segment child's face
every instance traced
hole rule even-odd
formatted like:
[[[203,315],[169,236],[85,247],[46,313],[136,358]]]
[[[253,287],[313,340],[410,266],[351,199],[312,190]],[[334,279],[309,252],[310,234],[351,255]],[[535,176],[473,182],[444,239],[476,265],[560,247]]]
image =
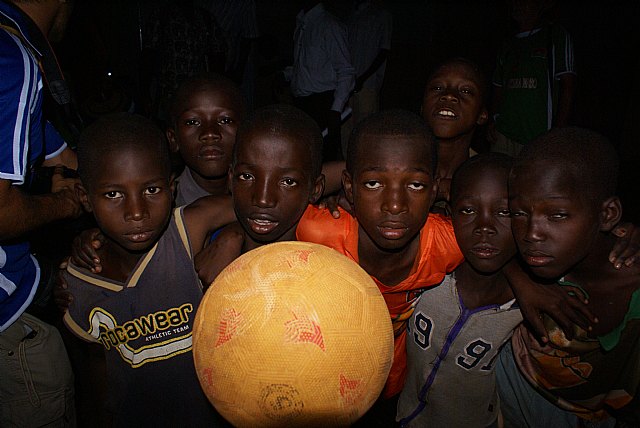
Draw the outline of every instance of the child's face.
[[[535,163],[517,169],[512,173],[509,183],[510,208],[512,215],[512,229],[520,252],[524,260],[530,267],[533,273],[542,278],[557,278],[568,272],[590,252],[600,229],[599,215],[600,211],[594,202],[581,195],[579,187],[571,177],[558,165],[551,166]]]
[[[174,151],[179,151],[181,156],[187,167],[196,174],[205,179],[210,179],[226,177],[231,162],[237,127],[242,118],[242,108],[230,93],[222,88],[209,86],[202,86],[187,97],[176,120],[175,128],[167,130],[167,136]]]
[[[347,197],[354,207],[354,212],[360,227],[360,240],[368,240],[379,248],[390,251],[404,249],[416,239],[425,223],[438,186],[431,177],[430,153],[418,136],[363,136],[366,140],[361,143],[354,166],[353,176],[347,171],[343,176],[343,183]]]
[[[436,137],[443,140],[453,139],[472,134],[477,126],[486,123],[488,115],[483,103],[482,92],[477,81],[475,72],[469,66],[462,63],[451,63],[443,66],[436,72],[428,82],[425,91],[422,109],[424,118]]]
[[[93,173],[93,178],[89,186],[79,189],[81,199],[86,209],[93,212],[99,227],[106,237],[129,252],[145,251],[155,244],[165,230],[171,215],[173,184],[166,167],[158,160],[158,156],[138,150],[124,150],[119,152],[112,152],[105,156],[100,170]]]
[[[482,273],[489,274],[497,272],[516,254],[516,248],[511,229],[511,223],[508,205],[508,172],[504,169],[478,166],[468,174],[463,176],[457,185],[458,190],[456,198],[452,202],[452,219],[457,242],[466,260],[476,270]]]
[[[272,133],[258,129],[245,135],[237,148],[236,163],[230,172],[231,189],[237,218],[244,229],[254,241],[265,243],[290,240],[296,240],[296,225],[310,202],[315,202],[322,192],[324,183],[323,177],[311,177],[312,163],[310,155],[298,144],[294,143],[289,135]]]

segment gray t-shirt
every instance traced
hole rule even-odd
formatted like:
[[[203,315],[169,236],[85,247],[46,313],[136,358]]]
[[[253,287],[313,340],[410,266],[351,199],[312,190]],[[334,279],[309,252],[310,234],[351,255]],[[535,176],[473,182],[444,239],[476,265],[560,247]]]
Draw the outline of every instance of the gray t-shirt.
[[[429,289],[422,294],[408,325],[407,348],[407,376],[405,385],[399,399],[397,417],[398,421],[404,418],[408,426],[421,427],[487,427],[496,420],[498,413],[498,402],[494,371],[495,359],[501,347],[510,337],[514,328],[521,322],[522,317],[514,299],[500,306],[494,305],[477,308],[472,310],[465,308],[458,294],[454,274],[448,274],[439,286]]]

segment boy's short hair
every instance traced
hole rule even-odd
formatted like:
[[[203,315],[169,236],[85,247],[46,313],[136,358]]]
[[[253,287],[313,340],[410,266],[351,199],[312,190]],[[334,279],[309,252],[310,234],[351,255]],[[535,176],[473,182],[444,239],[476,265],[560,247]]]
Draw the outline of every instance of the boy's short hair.
[[[576,127],[554,128],[537,138],[532,142],[524,147],[514,162],[513,170],[515,171],[534,162],[541,165],[551,167],[555,166],[560,167],[565,174],[569,174],[581,188],[576,190],[594,200],[603,200],[616,194],[619,165],[619,160],[615,149],[608,139],[602,135],[587,129]]]
[[[246,100],[240,89],[234,81],[222,75],[215,73],[199,73],[188,78],[181,83],[176,90],[170,101],[169,112],[170,123],[174,125],[181,112],[176,109],[183,104],[184,100],[190,96],[194,90],[204,87],[215,89],[222,89],[240,106],[242,110],[239,114],[244,114],[246,109]]]
[[[241,123],[237,130],[236,141],[241,142],[251,133],[259,130],[271,134],[285,135],[291,138],[294,143],[299,145],[307,150],[312,162],[311,180],[315,180],[322,172],[322,135],[318,125],[312,118],[301,110],[293,106],[285,104],[276,104],[257,109]],[[234,148],[232,166],[236,163],[238,144]]]
[[[481,99],[484,103],[488,90],[488,80],[486,74],[475,61],[464,57],[451,57],[453,58],[448,58],[439,63],[433,68],[429,74],[426,82],[427,84],[440,69],[446,66],[455,65],[457,64],[465,66],[471,70],[473,74],[476,83],[481,92]]]
[[[350,137],[347,150],[346,169],[352,174],[355,172],[359,148],[363,141],[365,136],[388,136],[419,137],[426,147],[426,152],[430,154],[430,159],[426,160],[431,169],[429,174],[434,177],[437,164],[437,146],[432,133],[423,118],[412,112],[400,109],[391,109],[372,114],[356,125]]]
[[[138,149],[147,151],[157,157],[159,162],[164,165],[168,177],[171,173],[171,164],[168,144],[161,130],[149,119],[136,114],[126,113],[116,113],[101,117],[86,128],[82,133],[80,137],[77,150],[78,164],[78,173],[85,187],[93,180],[93,172],[99,169],[106,154],[123,150]]]
[[[502,153],[494,152],[489,152],[487,153],[479,154],[468,159],[462,164],[458,168],[453,175],[450,190],[450,199],[452,204],[456,200],[463,188],[461,188],[461,183],[468,174],[478,169],[491,168],[504,171],[505,173],[505,177],[508,177],[513,164],[514,159],[510,156]],[[507,187],[507,181],[505,180],[504,186]]]

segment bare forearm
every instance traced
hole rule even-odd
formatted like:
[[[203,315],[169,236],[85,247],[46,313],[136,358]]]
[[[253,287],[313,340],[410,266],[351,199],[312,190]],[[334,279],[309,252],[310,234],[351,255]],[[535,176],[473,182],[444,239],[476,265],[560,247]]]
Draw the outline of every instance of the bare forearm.
[[[336,193],[340,191],[342,187],[342,174],[345,168],[345,161],[332,161],[323,163],[322,172],[325,177],[325,182],[324,195],[328,195]]]
[[[575,75],[567,74],[560,77],[560,89],[558,99],[557,111],[553,125],[553,126],[558,127],[568,126],[570,122],[575,91]]]
[[[0,211],[0,242],[4,242],[21,236],[53,221],[76,217],[80,214],[79,207],[73,200],[69,190],[53,194],[39,195],[35,196],[26,194],[13,186],[2,183],[4,188],[0,196],[0,206],[4,207]]]

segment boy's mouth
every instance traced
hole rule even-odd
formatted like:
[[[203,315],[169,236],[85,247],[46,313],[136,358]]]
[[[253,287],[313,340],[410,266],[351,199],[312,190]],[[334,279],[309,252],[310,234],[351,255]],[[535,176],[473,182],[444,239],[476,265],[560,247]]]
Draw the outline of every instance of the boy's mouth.
[[[381,235],[386,239],[390,239],[394,240],[403,238],[408,231],[408,227],[403,223],[397,222],[386,222],[379,225],[378,229]]]
[[[435,115],[439,117],[455,119],[457,116],[454,112],[453,110],[449,109],[439,109],[441,110],[437,110]]]
[[[522,257],[529,266],[536,267],[541,267],[545,266],[549,264],[553,261],[553,257],[543,252],[529,250],[522,253]]]
[[[139,243],[140,242],[145,242],[149,240],[153,235],[153,231],[149,230],[146,230],[142,231],[136,231],[125,234],[130,241]]]
[[[270,219],[262,218],[247,218],[248,225],[249,225],[254,233],[259,234],[268,234],[278,226],[279,222]]]
[[[203,159],[208,160],[218,159],[224,156],[224,151],[218,147],[214,146],[205,146],[198,152],[198,157]]]
[[[500,249],[487,245],[480,244],[473,246],[470,250],[470,252],[479,258],[490,258],[500,253]]]

